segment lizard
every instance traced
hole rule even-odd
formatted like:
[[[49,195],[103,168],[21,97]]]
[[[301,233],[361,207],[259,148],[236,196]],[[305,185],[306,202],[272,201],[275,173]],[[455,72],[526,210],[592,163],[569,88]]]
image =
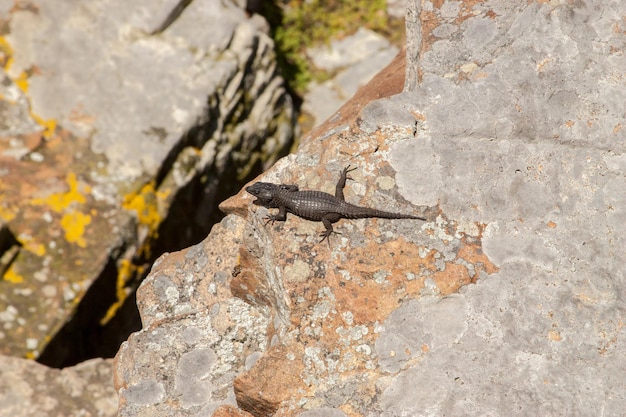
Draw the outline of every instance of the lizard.
[[[298,185],[288,184],[278,184],[263,182],[257,182],[245,188],[247,192],[256,197],[252,204],[268,208],[278,208],[278,214],[265,216],[266,223],[278,221],[285,221],[288,212],[307,220],[323,222],[325,229],[320,235],[322,242],[335,232],[332,225],[341,219],[377,218],[398,219],[414,219],[426,221],[424,217],[384,211],[378,209],[358,206],[345,201],[343,190],[348,179],[353,180],[347,175],[356,169],[349,166],[343,169],[335,190],[335,195],[320,191],[312,190],[299,190]]]

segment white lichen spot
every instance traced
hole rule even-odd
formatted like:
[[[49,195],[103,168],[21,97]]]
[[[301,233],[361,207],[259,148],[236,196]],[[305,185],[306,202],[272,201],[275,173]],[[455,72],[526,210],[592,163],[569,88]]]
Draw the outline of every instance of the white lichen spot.
[[[475,237],[479,236],[480,232],[479,228],[476,222],[470,221],[462,220],[457,223],[457,238],[461,239],[463,234]]]
[[[189,314],[193,312],[193,309],[189,303],[184,303],[174,307],[174,312],[176,315],[180,315]]]
[[[56,296],[57,294],[57,288],[53,285],[46,285],[42,287],[42,294],[46,297],[47,297],[51,298]]]
[[[353,313],[349,311],[346,311],[342,313],[342,316],[347,325],[353,325],[354,319]]]
[[[306,262],[299,259],[296,259],[292,265],[286,266],[284,270],[284,274],[286,278],[293,282],[305,282],[310,278],[311,272],[310,265]]]
[[[63,290],[63,297],[65,301],[70,301],[76,298],[76,294],[69,286],[65,286]]]
[[[379,284],[382,284],[387,282],[386,278],[392,274],[388,271],[379,271],[375,273],[374,273],[373,277],[374,277],[375,282]]]
[[[26,348],[30,350],[33,350],[37,348],[38,344],[38,339],[34,338],[27,338],[26,341]]]
[[[386,190],[392,190],[395,185],[395,181],[392,177],[388,176],[381,176],[376,178],[376,183],[379,189]]]
[[[37,281],[42,282],[46,282],[48,278],[48,269],[46,268],[47,269],[36,271],[33,275],[33,276]]]
[[[18,312],[18,311],[14,306],[10,305],[4,310],[4,311],[0,312],[0,321],[5,322],[9,322],[14,321],[17,316]]]
[[[498,222],[493,222],[488,224],[483,233],[483,238],[488,238],[493,237],[493,236],[498,234],[499,230],[499,226]]]
[[[168,304],[173,305],[177,303],[179,298],[179,293],[178,289],[172,286],[166,287],[165,294]]]
[[[364,325],[358,325],[354,327],[353,327],[351,331],[351,339],[354,340],[359,340],[365,335],[369,333],[369,329]]]
[[[361,344],[363,345],[358,345],[353,349],[356,351],[365,355],[370,356],[372,353],[372,348],[369,346],[371,345]]]

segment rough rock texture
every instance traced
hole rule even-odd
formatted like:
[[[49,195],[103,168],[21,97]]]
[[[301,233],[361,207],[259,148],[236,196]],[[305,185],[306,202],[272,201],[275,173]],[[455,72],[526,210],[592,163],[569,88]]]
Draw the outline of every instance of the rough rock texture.
[[[285,224],[265,225],[266,209],[251,206],[252,198],[243,192],[220,205],[230,215],[198,247],[164,258],[145,283],[138,297],[146,328],[125,343],[116,360],[117,385],[120,390],[122,415],[172,415],[206,415],[219,404],[217,415],[359,416],[528,415],[622,416],[626,407],[626,273],[626,227],[625,86],[626,6],[620,2],[422,2],[411,5],[420,22],[420,46],[409,54],[407,73],[415,75],[413,90],[364,105],[358,100],[396,91],[402,66],[397,61],[327,123],[307,136],[297,153],[279,161],[262,179],[332,192],[340,170],[348,164],[359,166],[346,188],[346,199],[359,204],[427,215],[429,221],[367,219],[339,222],[330,246],[317,244],[322,225],[289,216]],[[218,319],[226,303],[229,316],[220,338]],[[194,403],[185,399],[186,391],[205,393]],[[230,356],[216,354],[238,340]],[[239,318],[242,311],[251,315],[250,328]],[[200,358],[197,367],[189,367],[187,356]],[[199,337],[189,339],[182,334],[188,329]],[[241,414],[232,409],[235,400]]]
[[[117,393],[113,387],[112,360],[95,359],[84,362],[79,365],[61,370],[48,368],[33,361],[0,355],[0,369],[2,373],[0,380],[0,417],[70,417],[99,416],[104,417],[117,415]]]
[[[138,304],[143,320],[143,331],[133,334],[122,346],[117,356],[116,385],[120,390],[120,416],[192,415],[209,415],[219,409],[226,414],[224,407],[236,405],[232,382],[234,377],[252,366],[265,350],[272,323],[268,306],[261,304],[255,306],[231,295],[231,279],[236,273],[237,257],[232,251],[240,246],[245,222],[233,215],[214,227],[204,242],[182,251],[161,257],[155,264],[151,273],[138,290]]]
[[[343,39],[333,41],[327,46],[316,48],[311,48],[307,53],[316,67],[335,74],[332,78],[320,84],[313,82],[309,86],[301,109],[313,117],[313,127],[318,125],[332,115],[350,98],[355,94],[357,90],[368,82],[379,72],[388,65],[397,54],[399,50],[382,36],[370,30],[360,28],[356,33]]]
[[[294,133],[292,104],[276,71],[272,42],[257,20],[227,1],[194,0],[179,14],[171,14],[178,0],[141,0],[132,2],[93,0],[15,2],[11,0],[0,0],[0,199],[0,349],[1,353],[34,358],[59,366],[96,354],[113,355],[121,342],[105,330],[114,325],[125,335],[137,324],[118,321],[115,316],[151,261],[165,249],[200,240],[209,230],[220,195],[288,152]]]

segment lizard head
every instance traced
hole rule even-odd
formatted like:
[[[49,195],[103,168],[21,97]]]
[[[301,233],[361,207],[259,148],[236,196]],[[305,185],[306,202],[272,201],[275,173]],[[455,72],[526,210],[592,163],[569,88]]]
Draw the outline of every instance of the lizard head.
[[[269,208],[274,197],[274,194],[278,186],[275,184],[263,182],[257,182],[250,186],[246,187],[246,191],[256,197],[257,199],[253,201],[253,204],[267,207]]]

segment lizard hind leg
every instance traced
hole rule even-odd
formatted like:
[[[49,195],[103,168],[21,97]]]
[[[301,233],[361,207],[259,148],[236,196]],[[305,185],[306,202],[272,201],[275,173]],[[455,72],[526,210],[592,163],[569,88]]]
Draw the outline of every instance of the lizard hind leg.
[[[332,224],[340,219],[340,217],[331,214],[324,217],[321,220],[326,229],[326,230],[320,233],[321,238],[320,243],[327,239],[330,248],[330,240],[329,238],[331,234],[341,234],[341,233],[334,231]]]

